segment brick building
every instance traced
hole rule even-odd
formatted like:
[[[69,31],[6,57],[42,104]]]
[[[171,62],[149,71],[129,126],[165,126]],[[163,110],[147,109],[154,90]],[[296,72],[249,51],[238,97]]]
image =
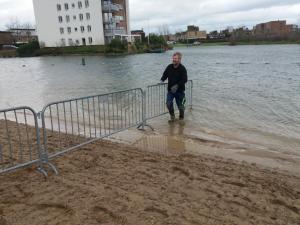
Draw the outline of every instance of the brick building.
[[[11,33],[11,32],[4,31],[0,31],[0,47],[2,47],[4,45],[10,45],[14,43],[13,41],[13,37]]]
[[[205,31],[200,31],[198,26],[190,25],[188,26],[187,27],[187,31],[183,32],[177,32],[175,35],[175,40],[178,41],[184,41],[191,40],[198,41],[202,40],[207,39],[207,32]]]
[[[298,31],[298,27],[296,25],[288,24],[287,24],[285,20],[279,20],[277,21],[272,21],[264,23],[258,24],[253,28],[253,33],[255,37],[268,38],[283,38],[287,37],[293,33]]]
[[[207,37],[207,35],[206,31],[201,31],[200,32],[199,27],[191,25],[187,27],[187,35],[186,33],[187,39],[197,40],[204,39],[208,38]]]
[[[140,35],[143,41],[145,39],[146,35],[144,31],[143,30],[143,29],[139,30],[132,30],[131,33],[133,35]]]
[[[10,31],[12,35],[14,40],[14,43],[27,43],[34,40],[38,40],[36,32],[36,30],[31,28],[13,28],[9,29],[9,33]]]

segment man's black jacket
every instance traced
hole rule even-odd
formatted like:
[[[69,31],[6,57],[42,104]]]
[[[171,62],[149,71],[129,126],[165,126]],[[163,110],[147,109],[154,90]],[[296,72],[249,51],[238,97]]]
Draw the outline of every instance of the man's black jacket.
[[[181,92],[185,91],[185,84],[187,81],[187,72],[185,67],[181,64],[176,68],[175,69],[173,64],[169,64],[171,65],[168,65],[164,72],[162,77],[161,78],[162,81],[166,81],[164,80],[168,79],[168,91],[170,91],[172,86],[173,86],[176,84],[178,84],[178,91]]]

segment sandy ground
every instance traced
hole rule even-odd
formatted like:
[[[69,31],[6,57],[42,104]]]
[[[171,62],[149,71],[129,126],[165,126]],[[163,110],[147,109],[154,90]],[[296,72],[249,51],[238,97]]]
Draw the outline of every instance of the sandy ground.
[[[97,224],[164,225],[216,224],[241,225],[300,224],[300,175],[276,169],[262,167],[254,163],[241,162],[205,154],[196,155],[185,152],[176,152],[176,154],[160,154],[156,152],[144,151],[143,145],[128,145],[105,140],[96,142],[51,161],[58,167],[59,175],[50,174],[49,178],[44,178],[34,167],[0,175],[0,225],[91,225]],[[57,140],[54,133],[49,145],[56,146]],[[166,148],[172,148],[168,144]]]

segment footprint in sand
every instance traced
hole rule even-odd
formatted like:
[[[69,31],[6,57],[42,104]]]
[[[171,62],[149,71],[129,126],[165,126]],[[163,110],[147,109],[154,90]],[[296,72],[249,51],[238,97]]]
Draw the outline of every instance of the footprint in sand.
[[[147,207],[143,210],[146,212],[158,213],[159,214],[165,217],[169,217],[167,210],[160,209],[152,206],[148,207]]]
[[[122,216],[117,215],[113,212],[105,207],[101,206],[95,206],[93,209],[93,213],[97,222],[101,224],[113,221],[116,222],[121,225],[126,225],[127,223],[127,222],[126,218],[120,217]]]
[[[63,204],[59,203],[40,203],[42,204],[37,204],[31,205],[35,208],[31,210],[34,210],[36,213],[35,217],[36,216],[40,217],[45,219],[44,223],[47,224],[69,224],[70,220],[71,222],[74,214],[74,211],[69,207]]]
[[[189,169],[184,168],[176,166],[175,166],[171,168],[173,169],[172,170],[175,172],[178,172],[183,175],[190,179],[191,180],[195,179],[194,178],[189,170]]]
[[[288,209],[297,214],[300,214],[300,210],[295,206],[288,205],[287,203],[281,200],[277,199],[272,199],[270,202],[273,204],[281,206],[283,206]]]

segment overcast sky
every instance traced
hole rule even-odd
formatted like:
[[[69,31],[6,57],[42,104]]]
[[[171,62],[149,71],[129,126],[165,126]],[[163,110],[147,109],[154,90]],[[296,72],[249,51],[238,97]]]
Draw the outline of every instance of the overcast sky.
[[[201,30],[206,30],[208,31],[225,29],[228,25],[234,27],[243,26],[251,27],[255,24],[272,20],[287,20],[287,23],[300,24],[300,0],[250,0],[246,1],[240,0],[129,0],[130,8],[130,13],[131,29],[139,29],[143,28],[147,32],[158,32],[159,27],[166,24],[172,32],[185,30],[187,25],[194,25],[199,26]],[[0,0],[0,30],[5,29],[5,25],[16,18],[20,21],[34,23],[34,15],[33,11],[32,0]]]

